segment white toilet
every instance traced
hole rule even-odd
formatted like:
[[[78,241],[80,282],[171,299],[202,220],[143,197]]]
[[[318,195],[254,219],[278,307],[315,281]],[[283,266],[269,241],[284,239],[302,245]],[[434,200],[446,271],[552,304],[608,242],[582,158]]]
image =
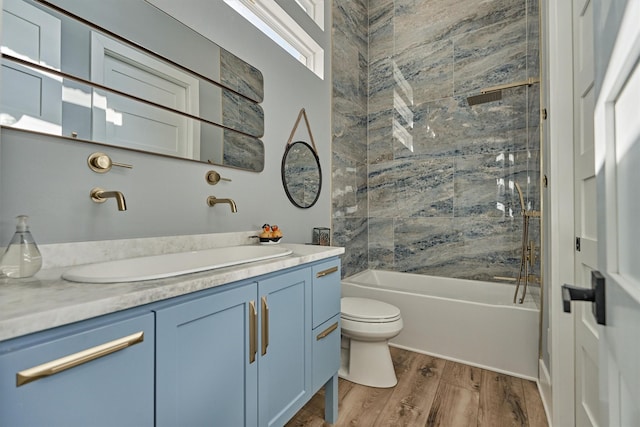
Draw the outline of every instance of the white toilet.
[[[390,304],[375,300],[363,298],[343,297],[341,301],[341,327],[342,333],[340,377],[355,383],[373,387],[388,388],[396,385],[397,381],[388,346],[388,340],[399,334],[403,328],[403,324],[399,308]]]

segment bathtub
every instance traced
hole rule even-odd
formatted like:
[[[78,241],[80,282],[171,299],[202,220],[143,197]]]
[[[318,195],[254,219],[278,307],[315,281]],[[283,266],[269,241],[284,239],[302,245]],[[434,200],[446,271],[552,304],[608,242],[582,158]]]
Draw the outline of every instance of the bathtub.
[[[537,377],[538,357],[539,312],[531,298],[525,299],[525,304],[513,304],[514,285],[437,277],[377,270],[366,270],[342,280],[342,296],[372,298],[395,305],[400,309],[404,324],[402,332],[390,341],[389,345],[535,381]]]

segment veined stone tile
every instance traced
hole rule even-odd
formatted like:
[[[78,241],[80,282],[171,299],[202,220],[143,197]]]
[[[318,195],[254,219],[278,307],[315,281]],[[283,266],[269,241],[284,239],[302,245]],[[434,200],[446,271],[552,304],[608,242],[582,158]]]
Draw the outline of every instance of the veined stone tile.
[[[526,66],[527,41],[526,36],[526,19],[524,16],[518,20],[504,21],[454,38],[454,64],[455,94],[473,94],[487,87],[525,80],[527,75]]]
[[[381,218],[369,217],[369,269],[381,268],[388,269],[393,267],[394,263],[394,219],[388,218]]]
[[[397,172],[400,176],[396,185],[398,205],[400,208],[396,216],[405,218],[412,217],[453,217],[454,171],[453,158],[433,158],[431,159],[406,159],[395,162]]]
[[[353,97],[360,95],[360,65],[358,48],[345,37],[335,37],[332,52],[333,57],[332,64],[332,69],[333,81],[332,85],[334,96]]]
[[[527,22],[527,78],[540,78],[540,59],[539,57],[540,51],[539,52],[540,45],[539,20],[537,15],[533,16],[528,15]]]
[[[527,100],[525,87],[502,90],[502,100],[470,106],[465,98],[457,97],[459,108],[454,110],[455,114],[452,121],[458,125],[460,130],[459,147],[460,154],[484,153],[499,152],[506,150],[514,151],[526,149],[527,143]]]
[[[507,150],[524,150],[527,146],[526,126],[527,122],[525,92],[523,88],[503,90],[503,100],[470,107],[464,97],[448,98],[415,106],[413,138],[415,153],[446,156],[458,154],[464,155],[478,153],[497,153]],[[396,157],[404,157],[406,153],[396,153]]]
[[[462,267],[454,277],[478,280],[495,281],[494,277],[498,276],[509,277],[517,277],[520,264],[521,218],[487,218],[467,217],[455,219],[455,227],[462,236],[463,246],[459,254]]]
[[[386,162],[393,160],[393,113],[390,109],[374,115],[369,114],[368,132],[368,163],[371,164]]]
[[[361,0],[353,0],[349,1],[336,1],[332,2],[332,32],[340,31],[347,35],[351,35],[351,40],[366,49],[368,42],[368,16],[367,5]]]
[[[421,104],[427,101],[453,96],[454,88],[454,46],[452,40],[444,40],[420,45],[419,53],[414,49],[396,49],[394,60],[400,74],[400,78],[405,80],[412,89],[412,97],[410,104]]]
[[[337,218],[342,217],[362,217],[367,215],[368,211],[367,167],[367,164],[362,162],[353,162],[349,159],[341,158],[334,152],[333,161],[331,196],[332,200],[333,216]]]
[[[369,164],[368,186],[369,206],[369,215],[374,217],[393,218],[399,214],[400,208],[398,204],[398,182],[403,173],[397,167],[397,162],[393,161],[388,162]]]
[[[393,0],[370,0],[369,5],[369,61],[374,62],[384,58],[389,58],[393,56],[394,46],[394,26],[393,22],[394,12],[394,4]]]
[[[540,202],[541,198],[540,189],[541,191],[540,182],[541,177],[540,168],[540,152],[536,150],[528,150],[527,152],[528,159],[528,163],[526,179],[526,194],[525,198],[526,208],[529,210],[540,210],[541,206]],[[519,184],[520,180],[518,180]]]
[[[367,150],[366,143],[367,139],[366,132],[359,131],[351,133],[348,132],[349,127],[345,126],[346,131],[343,133],[333,135],[332,152],[340,156],[351,159],[354,162],[366,162],[367,160],[366,154]],[[345,125],[351,124],[352,126],[365,127],[362,123],[355,120],[345,120]],[[339,120],[338,115],[334,113],[334,123]]]
[[[541,139],[540,130],[540,120],[541,122],[540,110],[539,85],[535,85],[528,89],[528,126],[527,149],[531,151],[540,151],[540,143]]]
[[[514,213],[520,211],[517,195],[513,184],[518,174],[525,173],[528,165],[527,156],[521,153],[504,152],[497,154],[461,156],[456,158],[454,182],[454,217],[466,217],[470,216],[485,217],[513,217]]]
[[[451,259],[460,251],[462,244],[459,233],[455,230],[453,218],[402,218],[395,221],[394,239],[395,243],[395,251],[394,270],[408,272],[422,272],[431,269],[436,269],[440,266],[449,264]]]
[[[378,102],[382,101],[382,104],[385,104],[384,100],[393,103],[393,91],[395,83],[393,77],[393,61],[392,57],[383,57],[369,62],[369,87],[368,92],[370,108],[372,108],[377,111],[375,103],[372,106],[372,101],[378,100]],[[385,96],[381,100],[380,96]]]
[[[413,139],[413,152],[401,151],[396,151],[395,156],[399,158],[419,156],[451,156],[457,154],[464,129],[454,120],[458,109],[462,108],[454,98],[449,97],[435,101],[416,105],[412,108],[414,121],[414,127],[411,132]]]
[[[368,261],[367,250],[368,244],[367,221],[366,217],[360,218],[332,218],[332,234],[333,238],[331,244],[335,246],[340,246],[345,248],[345,252],[342,256],[342,277],[353,275],[368,268]]]
[[[396,31],[395,44],[397,49],[410,49],[419,47],[423,43],[446,39],[461,34],[467,33],[500,22],[518,19],[525,16],[525,0],[489,0],[480,2],[476,0],[461,0],[454,2],[447,0],[395,0],[395,27],[406,31]]]
[[[357,205],[356,168],[355,163],[348,158],[344,158],[334,152],[332,158],[331,196],[333,215],[334,218],[346,217],[347,210]]]

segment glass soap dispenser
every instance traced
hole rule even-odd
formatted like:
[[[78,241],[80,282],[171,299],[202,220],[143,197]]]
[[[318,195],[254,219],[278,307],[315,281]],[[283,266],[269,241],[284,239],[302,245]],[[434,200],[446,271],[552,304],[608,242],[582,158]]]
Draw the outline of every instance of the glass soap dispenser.
[[[42,259],[41,254],[30,232],[27,224],[28,216],[24,215],[18,215],[17,220],[16,231],[0,261],[0,276],[12,278],[21,278],[30,277],[36,274],[40,269],[42,265]]]

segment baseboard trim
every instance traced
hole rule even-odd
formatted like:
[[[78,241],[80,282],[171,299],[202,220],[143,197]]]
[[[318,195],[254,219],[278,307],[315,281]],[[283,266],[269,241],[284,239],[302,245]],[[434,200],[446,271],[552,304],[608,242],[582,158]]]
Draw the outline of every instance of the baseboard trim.
[[[548,370],[543,360],[539,358],[539,377],[536,381],[541,398],[544,409],[547,419],[549,427],[552,427],[551,409],[552,405],[552,399],[551,378]]]

